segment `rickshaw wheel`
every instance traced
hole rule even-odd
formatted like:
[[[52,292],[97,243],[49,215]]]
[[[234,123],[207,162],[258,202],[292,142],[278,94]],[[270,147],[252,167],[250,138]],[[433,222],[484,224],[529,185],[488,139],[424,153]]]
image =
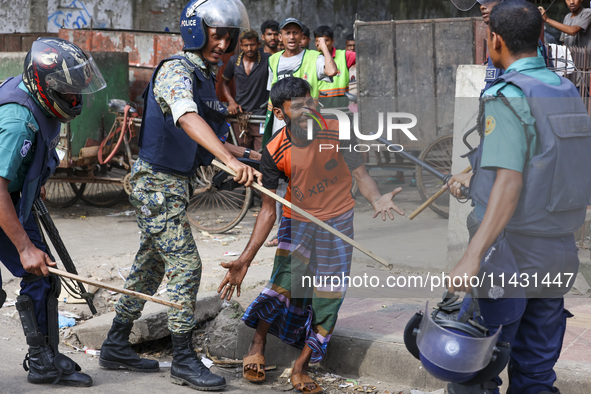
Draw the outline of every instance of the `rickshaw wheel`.
[[[195,191],[189,202],[187,209],[187,213],[189,222],[198,229],[212,233],[223,233],[229,230],[238,224],[245,216],[251,204],[252,196],[252,190],[241,185],[232,190],[220,190],[212,182],[213,177],[220,171],[222,171],[211,165],[199,167],[196,173],[196,180]]]
[[[425,162],[444,174],[451,174],[453,138],[453,134],[447,134],[437,138],[423,150],[419,156],[419,159]],[[443,185],[443,182],[419,166],[416,166],[416,177],[418,189],[421,198],[425,201],[439,191]],[[428,207],[441,216],[445,218],[449,218],[449,201],[450,197],[449,193],[444,193]]]
[[[105,167],[98,173],[94,175],[98,177],[114,178],[112,183],[108,183],[88,182],[84,192],[81,196],[81,199],[89,205],[99,207],[109,207],[122,200],[126,193],[123,186],[122,181],[127,172],[126,170],[120,168],[110,167]]]
[[[127,195],[129,195],[132,193],[133,189],[130,182],[131,174],[132,173],[127,173],[129,174],[126,174],[122,181],[124,189]]]
[[[48,206],[58,208],[65,208],[74,204],[81,196],[85,189],[86,184],[82,183],[73,183],[54,180],[50,178],[45,185],[46,194],[45,197],[45,202]]]

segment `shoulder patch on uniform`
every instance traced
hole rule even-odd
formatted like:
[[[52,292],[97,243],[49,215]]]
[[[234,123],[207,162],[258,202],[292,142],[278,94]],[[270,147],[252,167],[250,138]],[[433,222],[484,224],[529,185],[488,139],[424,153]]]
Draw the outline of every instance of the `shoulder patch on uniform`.
[[[21,156],[24,157],[28,154],[29,151],[32,146],[32,142],[28,140],[24,140],[23,145],[20,151]]]
[[[187,77],[183,77],[183,83],[187,89],[192,89],[192,84],[193,86],[191,79]]]
[[[496,126],[496,121],[494,117],[493,116],[489,116],[486,118],[485,125],[485,135],[489,135],[490,134],[495,130]]]
[[[36,132],[38,131],[38,129],[36,125],[31,122],[29,122],[28,121],[27,126],[31,131]]]

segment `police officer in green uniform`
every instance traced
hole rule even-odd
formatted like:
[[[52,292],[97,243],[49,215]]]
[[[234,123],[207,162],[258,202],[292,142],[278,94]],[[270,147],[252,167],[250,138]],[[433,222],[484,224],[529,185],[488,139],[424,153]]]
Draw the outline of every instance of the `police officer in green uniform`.
[[[190,191],[190,180],[198,166],[209,165],[215,156],[237,172],[235,180],[248,186],[261,174],[239,161],[234,157],[250,157],[259,160],[258,153],[224,143],[229,131],[225,118],[227,110],[217,99],[215,91],[215,74],[222,55],[234,51],[240,30],[249,28],[248,15],[240,0],[192,0],[185,6],[180,19],[180,30],[184,43],[183,52],[161,62],[154,72],[152,79],[144,94],[144,112],[139,143],[140,147],[139,158],[133,167],[130,181],[133,189],[129,199],[136,209],[138,225],[141,231],[140,247],[125,285],[128,289],[153,295],[166,275],[167,279],[167,293],[170,300],[183,305],[181,310],[171,308],[168,314],[168,327],[171,333],[173,348],[173,358],[170,377],[173,383],[203,390],[220,390],[226,386],[225,378],[212,374],[202,363],[193,349],[191,335],[196,324],[195,313],[196,299],[201,277],[202,265],[186,214]],[[115,307],[116,315],[107,337],[102,346],[99,365],[109,369],[121,368],[143,372],[155,372],[159,370],[158,360],[140,359],[129,344],[129,336],[134,322],[141,314],[145,301],[131,296],[122,296]]]
[[[558,359],[569,313],[564,307],[563,295],[570,289],[579,264],[573,232],[583,224],[588,200],[591,190],[590,160],[588,152],[591,147],[591,122],[575,86],[547,69],[542,58],[537,56],[537,42],[543,23],[539,12],[533,4],[523,1],[504,1],[493,9],[490,16],[488,47],[494,66],[507,70],[484,94],[484,121],[480,146],[470,159],[475,173],[469,180],[459,176],[452,178],[450,188],[453,195],[460,196],[459,185],[470,186],[470,196],[476,204],[475,212],[481,222],[464,255],[450,273],[450,277],[459,279],[448,286],[450,291],[469,291],[475,284],[468,279],[487,274],[476,290],[482,315],[488,329],[493,333],[502,326],[500,340],[511,344],[508,393],[556,393],[554,365]],[[455,383],[448,386],[449,393],[498,393],[501,381],[498,377],[482,384],[468,386]]]
[[[22,279],[20,291],[16,304],[27,340],[28,350],[23,366],[28,373],[27,381],[36,384],[55,384],[84,387],[92,386],[92,377],[80,372],[80,367],[72,360],[58,351],[59,335],[57,302],[60,286],[59,278],[48,272],[47,266],[56,266],[47,253],[47,248],[32,212],[33,201],[43,194],[43,186],[60,162],[55,148],[58,144],[61,125],[70,121],[82,113],[82,94],[91,94],[107,86],[92,58],[75,45],[65,40],[52,37],[43,37],[35,40],[25,58],[24,71],[21,76],[8,78],[0,87],[0,261],[14,276]],[[0,288],[0,308],[5,299],[6,293]]]

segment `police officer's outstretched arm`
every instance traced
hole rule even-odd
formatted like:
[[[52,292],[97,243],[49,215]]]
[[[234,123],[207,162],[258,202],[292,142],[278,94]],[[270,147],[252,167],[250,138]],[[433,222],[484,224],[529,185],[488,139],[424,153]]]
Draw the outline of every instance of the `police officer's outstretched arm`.
[[[178,123],[187,134],[201,146],[202,146],[225,164],[236,172],[236,176],[234,180],[246,186],[250,186],[254,180],[261,184],[261,173],[249,166],[238,161],[219,139],[203,118],[194,112],[187,112],[179,118]]]
[[[34,246],[20,222],[17,215],[8,190],[9,181],[7,179],[0,177],[0,226],[17,249],[20,256],[21,263],[26,272],[40,276],[49,276],[47,265],[56,267],[56,263],[51,261],[48,255]]]
[[[450,274],[450,278],[459,277],[463,279],[462,286],[455,287],[452,282],[447,286],[451,292],[458,291],[470,292],[469,279],[478,274],[480,267],[480,263],[487,251],[510,220],[517,206],[522,186],[522,173],[517,171],[499,168],[497,174],[495,182],[490,195],[485,215],[479,228],[460,261],[452,270]]]

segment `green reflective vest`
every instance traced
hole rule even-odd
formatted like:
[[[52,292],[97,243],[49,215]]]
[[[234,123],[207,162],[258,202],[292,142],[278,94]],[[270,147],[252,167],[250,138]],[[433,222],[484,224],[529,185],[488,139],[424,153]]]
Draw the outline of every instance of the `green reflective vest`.
[[[334,60],[336,64],[338,71],[337,75],[333,77],[333,82],[331,83],[323,81],[319,81],[319,91],[325,93],[319,97],[324,98],[342,96],[348,91],[349,83],[349,71],[347,67],[346,52],[345,50],[336,50]]]
[[[319,84],[316,65],[320,52],[317,51],[304,49],[302,61],[298,69],[291,73],[291,76],[301,78],[307,80],[311,87],[311,96],[318,99],[319,92],[318,88]],[[263,146],[265,146],[272,136],[273,117],[271,100],[269,99],[267,109],[265,124],[265,129],[263,139]],[[269,57],[268,63],[273,75],[272,86],[278,81],[278,67],[280,58],[285,51],[281,51]]]

